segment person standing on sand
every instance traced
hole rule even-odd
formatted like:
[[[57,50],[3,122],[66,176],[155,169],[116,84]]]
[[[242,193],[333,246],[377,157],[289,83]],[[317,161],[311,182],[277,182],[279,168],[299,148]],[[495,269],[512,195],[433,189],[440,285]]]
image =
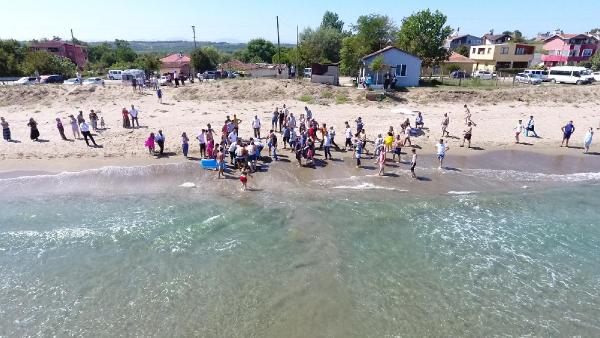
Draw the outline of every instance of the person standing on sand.
[[[520,143],[520,139],[519,138],[524,128],[523,123],[522,125],[522,120],[518,120],[518,123],[513,129],[515,133],[515,143],[518,144]]]
[[[438,144],[437,145],[437,158],[439,162],[439,169],[443,169],[443,163],[446,153],[450,148],[445,144],[443,139],[440,139]]]
[[[155,135],[155,139],[156,143],[159,147],[159,156],[163,155],[164,151],[165,136],[163,135],[162,130],[158,130],[158,133]]]
[[[573,121],[569,121],[565,126],[561,128],[561,129],[563,133],[563,139],[561,143],[561,146],[562,148],[566,141],[566,146],[568,149],[569,145],[569,140],[571,136],[575,131],[575,128],[573,124]]]
[[[447,130],[449,125],[450,120],[447,113],[444,113],[444,118],[441,125],[442,133],[442,137],[446,136],[447,137],[451,136]]]
[[[156,93],[158,100],[159,104],[162,104],[162,100],[163,94],[161,88],[157,88],[159,89],[156,89]]]
[[[325,160],[329,159],[332,160],[333,160],[333,158],[331,154],[332,139],[330,135],[331,134],[326,133],[323,138],[323,142],[322,143],[324,151]]]
[[[78,123],[74,116],[71,114],[70,116],[69,114],[70,122],[74,139],[81,139],[81,136],[79,128]]]
[[[205,158],[206,156],[206,133],[205,129],[202,129],[201,132],[196,138],[197,139],[199,143],[200,153],[201,158]]]
[[[395,141],[393,141],[393,157],[392,161],[395,161],[396,163],[400,163],[401,161],[401,149],[403,145],[401,135],[397,135]],[[396,162],[395,159],[397,155],[398,157],[397,161]]]
[[[467,105],[466,104],[464,105],[465,111],[465,124],[466,126],[469,122],[474,126],[476,126],[476,124],[472,121],[471,116],[472,116],[470,111]]]
[[[79,114],[77,116],[77,123],[78,125],[82,123],[83,121],[84,123],[83,111],[79,111]]]
[[[26,125],[30,127],[30,139],[36,141],[38,141],[40,134],[37,128],[37,122],[32,118],[30,118],[28,124]]]
[[[527,125],[525,129],[525,136],[528,137],[529,137],[529,132],[533,133],[533,137],[535,137],[537,138],[538,136],[535,130],[535,126],[534,117],[532,116],[531,115]]]
[[[129,118],[129,114],[128,110],[124,107],[122,109],[122,115],[123,125],[122,123],[123,128],[129,129],[131,125],[130,122]]]
[[[278,116],[279,128],[279,132],[283,131],[282,130],[285,118],[285,114],[286,106],[284,105],[282,110],[280,111],[279,112]]]
[[[472,129],[472,122],[468,122],[467,124],[467,128],[463,131],[463,140],[461,145],[460,146],[460,147],[464,147],[465,143],[466,140],[468,144],[468,148],[471,148]]]
[[[589,149],[591,145],[593,137],[594,132],[592,127],[590,127],[586,133],[584,139],[583,146],[584,144],[584,154],[589,152]]]
[[[352,137],[353,133],[348,121],[345,121],[345,139],[346,137],[344,151],[347,151],[348,148],[352,148],[353,144],[352,143]]]
[[[279,112],[277,107],[276,106],[275,110],[272,115],[272,121],[271,119],[272,124],[271,129],[277,129],[277,124],[279,117]]]
[[[89,117],[91,125],[93,131],[97,132],[98,128],[97,127],[98,117],[94,110],[92,109],[89,114]]]
[[[64,128],[60,118],[56,117],[57,128],[62,139],[63,140],[68,140],[65,135],[64,130]]]
[[[94,147],[98,147],[90,131],[90,127],[86,122],[84,119],[80,124],[79,127],[86,143],[89,148],[90,145],[88,139],[93,143]]]
[[[358,117],[356,121],[355,119],[356,126],[356,130],[358,134],[359,133],[363,130],[364,126],[364,124],[361,117]]]
[[[187,132],[183,132],[181,136],[182,148],[183,155],[187,158],[188,157],[189,143],[189,139],[186,133]]]
[[[149,154],[153,155],[155,150],[155,137],[154,133],[150,133],[150,134],[146,141],[144,145],[148,148]]]
[[[411,150],[412,154],[411,165],[410,169],[412,178],[414,179],[418,178],[417,177],[415,173],[415,169],[417,162],[417,156],[416,149],[412,148]]]
[[[252,123],[252,125],[254,133],[254,137],[259,139],[261,138],[260,134],[261,122],[257,115],[255,115],[255,117]]]
[[[138,129],[140,127],[138,119],[139,111],[133,106],[135,105],[131,105],[131,109],[129,110],[129,114],[131,117],[131,126],[134,130],[135,126],[136,122],[137,124]]]
[[[8,142],[12,141],[11,140],[11,132],[9,127],[9,123],[6,121],[4,117],[0,117],[0,124],[2,128],[3,132],[3,139]]]

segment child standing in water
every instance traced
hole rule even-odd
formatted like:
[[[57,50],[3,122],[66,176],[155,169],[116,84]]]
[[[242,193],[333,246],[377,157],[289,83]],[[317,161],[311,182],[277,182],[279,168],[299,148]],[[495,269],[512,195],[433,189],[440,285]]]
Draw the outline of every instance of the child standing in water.
[[[148,138],[145,142],[145,147],[147,147],[149,152],[149,154],[154,154],[155,148],[155,137],[154,133],[150,133],[149,137]]]
[[[379,146],[379,153],[378,157],[379,171],[379,175],[382,176],[384,175],[384,170],[386,158],[386,152],[384,148],[385,147],[383,144]]]
[[[248,172],[247,167],[244,167],[240,175],[240,181],[242,184],[242,191],[246,191],[247,190],[247,186],[248,176],[252,177],[250,176],[252,175]]]
[[[412,148],[411,151],[413,155],[412,156],[411,165],[410,169],[411,173],[413,179],[416,179],[417,177],[415,174],[415,169],[417,161],[417,156],[416,149]]]

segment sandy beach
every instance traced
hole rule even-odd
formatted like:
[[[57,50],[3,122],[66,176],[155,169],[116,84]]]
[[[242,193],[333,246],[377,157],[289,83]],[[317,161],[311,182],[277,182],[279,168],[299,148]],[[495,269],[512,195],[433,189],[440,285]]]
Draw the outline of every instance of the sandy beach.
[[[422,111],[425,122],[424,135],[412,138],[413,145],[424,155],[432,154],[441,135],[440,126],[444,112],[450,116],[450,138],[445,138],[450,147],[448,165],[454,158],[476,155],[500,150],[529,152],[554,156],[570,156],[596,162],[598,144],[592,144],[591,154],[583,156],[581,148],[585,130],[589,127],[597,127],[600,121],[600,96],[597,86],[526,86],[488,90],[448,90],[432,88],[417,88],[395,94],[381,102],[365,101],[365,91],[352,88],[324,86],[301,82],[261,79],[245,79],[191,84],[179,88],[163,87],[164,97],[163,104],[159,104],[153,90],[140,94],[118,84],[108,84],[104,87],[97,86],[0,86],[0,114],[9,122],[15,143],[0,142],[0,171],[31,170],[58,171],[96,168],[107,165],[140,165],[186,161],[181,152],[180,135],[186,131],[190,139],[190,156],[196,160],[200,154],[195,137],[209,122],[216,131],[220,129],[226,116],[236,114],[241,121],[240,133],[243,138],[251,137],[251,121],[256,114],[262,121],[262,134],[267,135],[273,110],[286,104],[297,117],[303,112],[305,106],[309,106],[318,122],[334,126],[337,132],[336,143],[343,143],[344,120],[355,128],[354,120],[359,116],[363,118],[368,137],[372,141],[378,133],[385,133],[391,125],[396,131],[407,117],[414,125],[414,117],[410,111]],[[83,140],[73,140],[66,116],[83,110],[85,118],[91,109],[97,110],[106,123],[106,130],[98,132],[95,138],[102,148],[88,148]],[[161,128],[166,136],[166,156],[159,158],[149,155],[144,147],[144,139]],[[513,129],[520,118],[525,125],[530,115],[535,117],[537,131],[541,138],[522,137],[523,144],[514,144]],[[465,124],[464,104],[468,104],[474,121],[478,124],[473,130],[473,150],[459,147]],[[140,111],[141,129],[122,129],[121,109],[133,105]],[[571,140],[572,149],[559,148],[562,135],[560,128],[572,119],[577,129]],[[27,121],[32,116],[38,123],[42,142],[30,141]],[[56,117],[62,118],[69,141],[61,141],[54,121]],[[337,158],[349,158],[351,153],[333,153]]]

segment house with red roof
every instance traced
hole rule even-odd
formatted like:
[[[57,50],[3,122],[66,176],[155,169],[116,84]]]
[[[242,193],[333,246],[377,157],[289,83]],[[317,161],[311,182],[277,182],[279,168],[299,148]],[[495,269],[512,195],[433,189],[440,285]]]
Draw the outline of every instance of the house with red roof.
[[[88,59],[87,48],[84,46],[58,40],[51,40],[49,41],[45,41],[34,43],[29,46],[29,51],[46,51],[60,57],[64,57],[69,59],[77,65],[78,69],[82,70],[85,66]]]
[[[598,49],[599,42],[598,38],[585,34],[557,34],[544,41],[543,49],[546,53],[541,56],[542,61],[546,67],[550,67],[560,65],[566,65],[571,64],[575,65],[580,63],[589,61]]]
[[[189,56],[179,53],[175,54],[172,54],[160,59],[161,64],[160,69],[160,74],[172,74],[176,72],[178,76],[181,75],[187,76],[191,74],[191,70],[190,65],[191,60]]]

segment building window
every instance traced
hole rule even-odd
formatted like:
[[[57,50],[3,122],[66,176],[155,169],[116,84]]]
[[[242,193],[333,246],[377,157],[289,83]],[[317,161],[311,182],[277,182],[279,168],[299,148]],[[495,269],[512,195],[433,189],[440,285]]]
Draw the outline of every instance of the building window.
[[[524,55],[525,53],[525,48],[521,47],[517,48],[516,49],[515,54],[518,55]]]
[[[500,53],[501,54],[508,54],[509,52],[509,48],[507,47],[502,47]]]
[[[568,54],[568,56],[578,56],[578,50],[570,50]]]
[[[406,75],[406,65],[404,64],[400,64],[396,66],[396,71],[395,73],[397,77],[405,77]]]
[[[475,54],[476,52],[476,48],[472,48],[472,54]]]
[[[487,54],[491,54],[491,50],[493,50],[491,48],[487,48]]]
[[[588,57],[592,55],[593,51],[592,49],[584,49],[582,52],[581,56],[586,57]]]

